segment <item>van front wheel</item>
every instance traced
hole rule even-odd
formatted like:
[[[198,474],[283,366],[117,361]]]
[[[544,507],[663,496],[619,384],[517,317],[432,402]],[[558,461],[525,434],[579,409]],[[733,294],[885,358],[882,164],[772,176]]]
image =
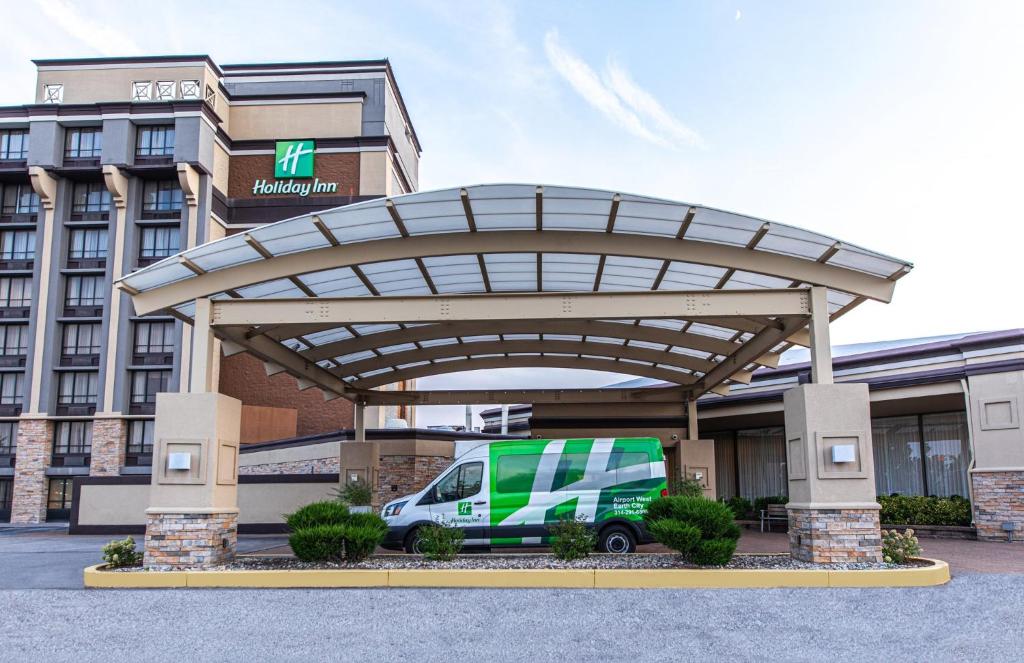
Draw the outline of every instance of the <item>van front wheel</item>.
[[[407,554],[414,554],[419,555],[423,554],[420,535],[418,527],[407,534],[404,541],[404,549]]]
[[[636,541],[634,535],[627,528],[617,525],[613,525],[601,531],[598,544],[598,547],[601,552],[618,554],[631,553],[636,552]]]

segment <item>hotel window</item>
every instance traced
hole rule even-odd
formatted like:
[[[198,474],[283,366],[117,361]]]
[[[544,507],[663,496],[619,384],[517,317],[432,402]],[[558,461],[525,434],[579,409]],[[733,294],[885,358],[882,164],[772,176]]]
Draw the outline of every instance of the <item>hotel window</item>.
[[[62,103],[63,93],[63,84],[45,84],[43,87],[43,103],[52,104],[58,104]]]
[[[162,101],[173,100],[175,96],[176,81],[156,81],[156,96],[157,100]]]
[[[969,445],[965,412],[944,413],[872,419],[872,434],[875,468],[876,490],[879,495],[902,494],[911,495],[968,496],[968,483]]]
[[[0,160],[23,160],[27,159],[29,147],[29,134],[27,129],[16,129],[0,131]]]
[[[13,500],[13,480],[9,478],[0,478],[0,511],[8,514],[2,518],[5,519],[9,519],[11,509]]]
[[[127,450],[128,454],[151,454],[153,450],[154,432],[155,421],[151,420],[131,420],[129,424]]]
[[[205,87],[205,100],[212,108],[216,109],[216,101],[217,95],[215,90],[211,86],[207,85]]]
[[[15,308],[22,308],[31,306],[32,302],[32,280],[28,277],[0,277],[0,307]]]
[[[90,405],[96,402],[98,394],[98,373],[94,371],[67,371],[59,373],[58,396],[58,405]]]
[[[54,454],[91,454],[92,426],[92,421],[63,421],[56,424],[54,443]]]
[[[131,85],[131,102],[144,101],[148,101],[151,99],[152,91],[152,85],[151,81],[134,81]]]
[[[788,480],[786,468],[785,434],[782,427],[739,430],[736,434],[738,477],[738,492],[742,496],[752,500],[761,497],[782,496],[788,494]]]
[[[65,158],[100,158],[102,150],[102,129],[98,127],[90,127],[86,128],[66,128],[65,149]]]
[[[74,260],[103,259],[107,257],[108,232],[106,228],[77,228],[71,230],[69,246],[69,258]]]
[[[8,185],[3,187],[3,192],[2,207],[0,207],[0,214],[4,215],[21,214],[34,214],[39,212],[39,197],[29,184],[20,184],[18,185]]]
[[[105,281],[103,276],[68,276],[67,283],[65,305],[71,307],[103,306],[105,296]]]
[[[75,183],[73,191],[72,212],[76,214],[95,213],[102,213],[109,212],[111,201],[110,192],[102,182],[83,183]]]
[[[0,455],[14,455],[16,452],[17,438],[17,422],[0,422]]]
[[[97,323],[68,323],[63,325],[62,354],[67,355],[94,355],[100,353],[101,341],[101,325]]]
[[[180,96],[184,99],[198,99],[200,96],[200,82],[197,80],[182,80],[180,83]]]
[[[173,124],[164,126],[141,126],[138,130],[136,152],[136,156],[144,157],[161,156],[173,156],[175,137],[175,130]]]
[[[130,401],[132,405],[155,405],[157,393],[167,392],[171,374],[170,370],[161,370],[157,371],[132,371]]]
[[[140,259],[146,260],[161,259],[175,254],[179,252],[180,229],[178,225],[173,226],[165,226],[143,227],[140,244]]]
[[[171,180],[146,181],[143,188],[143,212],[180,212],[183,200],[182,192],[177,181]]]
[[[0,355],[5,356],[22,356],[26,354],[27,350],[27,325],[0,325]]]
[[[135,324],[135,342],[134,353],[141,354],[173,353],[175,348],[174,322],[140,322]]]
[[[19,230],[17,231],[4,231],[0,232],[0,260],[33,260],[35,253],[35,230]]]
[[[22,402],[23,380],[25,375],[21,372],[6,372],[0,374],[0,405],[20,405]]]

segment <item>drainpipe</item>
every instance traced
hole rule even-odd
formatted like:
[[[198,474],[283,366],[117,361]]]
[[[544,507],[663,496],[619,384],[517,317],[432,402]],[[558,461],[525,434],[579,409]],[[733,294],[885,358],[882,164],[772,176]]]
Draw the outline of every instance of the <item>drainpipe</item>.
[[[975,467],[975,449],[973,435],[973,420],[972,416],[968,382],[965,377],[960,380],[964,395],[965,407],[968,429],[968,436],[970,456],[968,470],[968,489],[969,497],[972,507],[971,511],[972,515],[972,524],[973,526],[974,508],[975,501],[974,496],[972,471]]]
[[[507,435],[508,433],[509,406],[507,405],[502,405],[501,412],[501,435]]]
[[[473,417],[472,406],[466,404],[465,409],[465,430],[470,433],[473,429]]]

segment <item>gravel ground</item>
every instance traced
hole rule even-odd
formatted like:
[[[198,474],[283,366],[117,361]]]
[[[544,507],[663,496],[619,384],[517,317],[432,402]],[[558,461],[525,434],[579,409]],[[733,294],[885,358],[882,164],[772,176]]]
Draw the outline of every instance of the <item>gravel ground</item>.
[[[431,561],[419,556],[405,555],[379,555],[359,563],[305,563],[291,557],[252,556],[238,558],[234,563],[220,567],[215,570],[314,569],[564,569],[667,569],[698,568],[683,561],[679,555],[660,553],[639,553],[627,555],[594,554],[582,560],[562,561],[549,554],[498,554],[462,555],[449,562]],[[738,569],[830,569],[857,570],[901,567],[893,564],[854,563],[826,565],[794,560],[787,554],[738,554],[723,568]]]
[[[0,590],[0,660],[7,661],[272,661],[503,661],[753,661],[966,661],[1019,661],[1024,647],[1024,575],[976,574],[959,576],[943,587],[888,589],[657,590],[162,590],[131,591],[89,590]]]

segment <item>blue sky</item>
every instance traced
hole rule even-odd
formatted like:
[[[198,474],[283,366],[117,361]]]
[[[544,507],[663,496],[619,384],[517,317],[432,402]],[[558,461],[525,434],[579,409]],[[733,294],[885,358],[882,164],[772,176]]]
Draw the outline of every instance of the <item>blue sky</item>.
[[[0,44],[0,104],[30,102],[35,80],[30,58],[151,53],[208,53],[221,62],[390,58],[424,148],[421,187],[425,189],[479,182],[508,181],[577,184],[654,195],[718,207],[802,226],[915,262],[916,270],[901,281],[892,305],[866,304],[833,326],[833,342],[842,343],[1024,326],[1020,263],[1024,236],[1020,199],[1024,142],[1024,2],[692,2],[688,3],[488,2],[291,3],[215,2],[133,3],[42,1],[9,4],[4,13],[14,27]],[[577,384],[580,376],[561,372],[494,372],[459,379],[458,386]],[[453,386],[451,377],[430,380],[432,386]],[[607,382],[607,376],[586,376],[586,384]]]

